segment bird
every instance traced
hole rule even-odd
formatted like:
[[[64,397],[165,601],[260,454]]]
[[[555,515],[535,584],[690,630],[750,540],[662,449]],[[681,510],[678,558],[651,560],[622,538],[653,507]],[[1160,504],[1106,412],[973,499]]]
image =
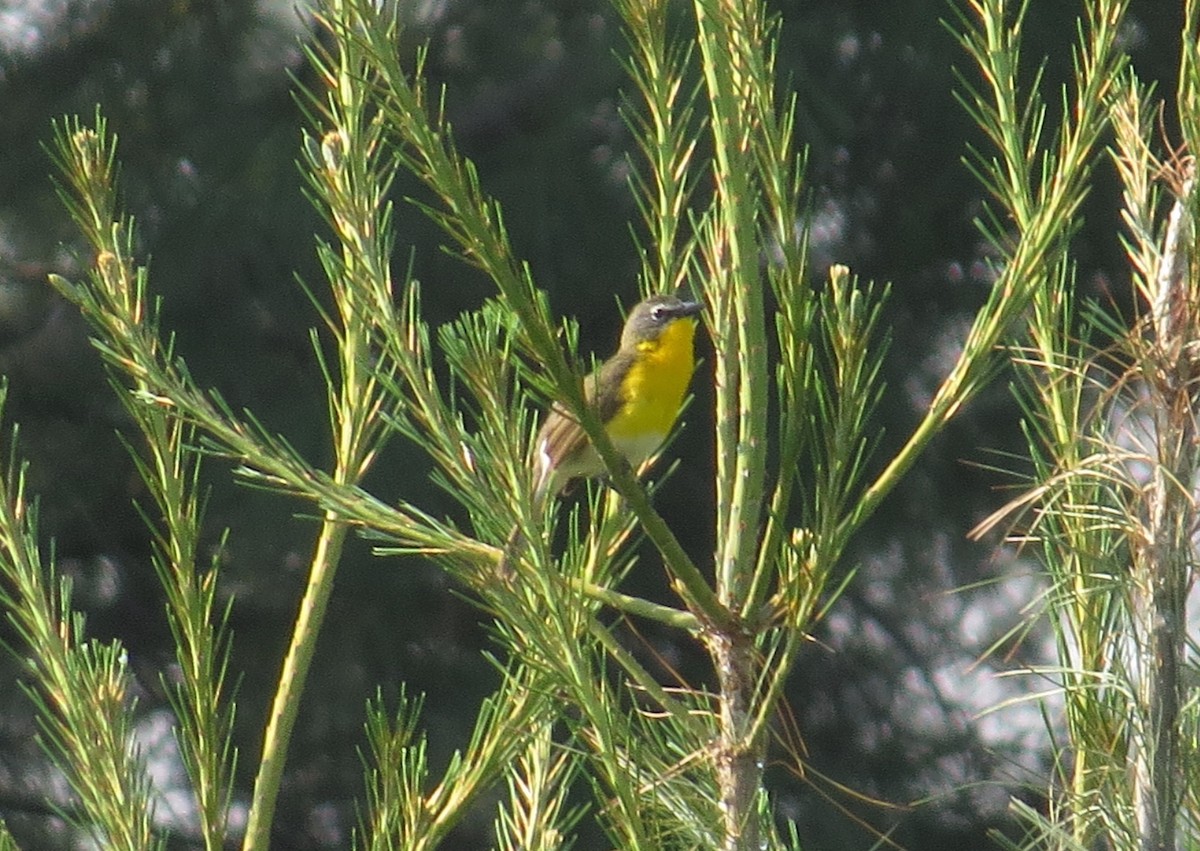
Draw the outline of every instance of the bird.
[[[694,338],[702,303],[660,293],[642,300],[627,314],[617,351],[583,381],[584,402],[592,409],[615,447],[635,469],[659,448],[672,429],[695,370]],[[532,460],[535,505],[557,496],[575,479],[604,475],[606,468],[580,423],[559,403],[549,409],[534,442]],[[522,537],[518,526],[510,535],[499,564],[507,572]]]

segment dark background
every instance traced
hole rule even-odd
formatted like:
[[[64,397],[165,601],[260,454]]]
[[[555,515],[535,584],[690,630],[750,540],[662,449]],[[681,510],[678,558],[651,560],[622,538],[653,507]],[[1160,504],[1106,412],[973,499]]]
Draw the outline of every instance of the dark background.
[[[284,2],[12,1],[0,5],[0,368],[11,384],[10,422],[19,422],[43,525],[96,636],[121,638],[142,681],[140,730],[163,794],[158,816],[188,848],[188,809],[157,673],[168,664],[170,643],[144,529],[132,504],[144,494],[115,433],[127,427],[76,316],[44,284],[47,271],[79,276],[78,239],[52,191],[46,152],[52,118],[102,108],[120,139],[126,204],[136,216],[165,318],[194,374],[322,461],[325,443],[321,379],[306,336],[318,319],[293,276],[320,286],[312,242],[321,220],[303,197],[296,161],[301,120],[292,81],[312,82],[300,45],[311,25]],[[990,542],[969,543],[965,532],[1005,500],[1006,478],[977,465],[1021,466],[996,452],[1022,452],[1015,406],[1002,375],[931,448],[861,537],[845,566],[859,571],[798,665],[769,775],[780,817],[798,822],[807,849],[871,848],[877,829],[911,849],[979,849],[989,827],[1003,826],[1011,793],[1036,801],[1048,782],[1047,735],[1034,705],[980,714],[1037,683],[996,677],[997,672],[1044,659],[1051,646],[1038,630],[1009,656],[974,665],[981,651],[1015,623],[1040,586],[1035,562]],[[886,365],[888,390],[880,410],[881,458],[908,433],[947,368],[988,286],[987,250],[972,223],[986,201],[961,159],[982,137],[954,99],[956,65],[974,80],[969,60],[939,21],[954,15],[944,0],[886,1],[775,3],[784,20],[779,66],[798,98],[798,134],[811,153],[808,185],[814,282],[833,261],[893,286],[885,320],[894,340]],[[428,39],[433,83],[444,83],[458,143],[477,163],[485,188],[501,200],[513,241],[558,311],[581,320],[584,350],[608,351],[619,329],[616,303],[636,299],[637,260],[628,225],[638,216],[625,179],[631,140],[618,112],[626,82],[614,52],[623,49],[615,14],[599,1],[449,0],[409,5],[408,49]],[[294,743],[273,846],[282,849],[345,848],[360,795],[363,705],[377,688],[424,693],[434,764],[460,745],[495,676],[479,652],[491,646],[484,627],[434,568],[413,560],[377,560],[355,541],[343,565]],[[243,753],[235,807],[245,801],[267,702],[301,589],[313,528],[292,514],[301,507],[232,485],[213,463],[209,542],[231,529],[223,560],[224,593],[232,596],[233,670],[240,678],[236,741]],[[33,725],[12,659],[0,660],[0,811],[26,848],[68,848],[71,834],[39,801],[62,790],[31,740]],[[446,321],[492,294],[489,282],[439,251],[440,234],[418,211],[401,204],[396,217],[399,263],[412,257],[432,322]],[[673,451],[688,460],[658,502],[699,561],[709,558],[707,395],[700,379],[690,425]],[[1102,162],[1077,249],[1083,293],[1127,301],[1111,168]],[[1140,74],[1170,93],[1178,54],[1179,3],[1135,2],[1126,40]],[[1046,58],[1052,83],[1068,72],[1076,4],[1042,2],[1031,11],[1024,56]],[[439,514],[453,509],[424,479],[419,453],[397,442],[369,484],[383,499],[405,496]],[[643,637],[689,675],[704,677],[703,657],[679,636],[647,627]],[[483,848],[491,812],[484,807],[447,847]],[[659,576],[638,575],[629,591],[661,595]],[[579,849],[609,847],[598,834],[584,830]],[[421,194],[403,179],[398,194]]]

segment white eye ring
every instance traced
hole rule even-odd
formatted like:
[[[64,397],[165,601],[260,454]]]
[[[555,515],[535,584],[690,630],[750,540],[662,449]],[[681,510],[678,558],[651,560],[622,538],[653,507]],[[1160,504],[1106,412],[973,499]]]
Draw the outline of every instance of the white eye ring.
[[[659,305],[651,309],[651,318],[655,321],[660,321],[666,316],[666,307]]]

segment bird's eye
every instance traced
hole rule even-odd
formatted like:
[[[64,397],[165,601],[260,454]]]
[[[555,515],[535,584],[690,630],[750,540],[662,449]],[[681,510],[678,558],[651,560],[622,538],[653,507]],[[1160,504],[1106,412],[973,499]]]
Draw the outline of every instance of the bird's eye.
[[[656,322],[660,322],[666,318],[667,314],[666,308],[662,304],[651,308],[651,319]]]

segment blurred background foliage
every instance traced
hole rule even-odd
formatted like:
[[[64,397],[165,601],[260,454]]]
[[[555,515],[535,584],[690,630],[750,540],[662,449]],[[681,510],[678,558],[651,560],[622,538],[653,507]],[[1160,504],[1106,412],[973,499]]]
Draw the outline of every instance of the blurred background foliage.
[[[165,321],[196,376],[286,435],[300,450],[322,447],[321,379],[307,337],[317,315],[296,280],[317,280],[312,234],[323,226],[304,196],[295,162],[302,116],[292,91],[311,80],[300,45],[315,29],[289,1],[213,2],[142,0],[2,0],[0,20],[0,369],[11,382],[10,419],[19,422],[47,534],[97,637],[120,637],[140,675],[143,742],[159,782],[161,824],[187,825],[187,806],[159,679],[171,646],[143,525],[133,506],[141,485],[116,435],[128,427],[89,347],[82,322],[44,284],[48,271],[76,277],[87,260],[73,254],[76,236],[54,195],[45,151],[52,118],[103,107],[119,138],[127,206],[137,217]],[[781,816],[799,822],[808,849],[871,847],[877,829],[904,847],[928,849],[978,849],[987,827],[1003,826],[1010,793],[1036,802],[1047,778],[1048,733],[1032,704],[981,714],[1031,686],[996,674],[1052,655],[1038,630],[980,663],[978,655],[1019,621],[1041,585],[1034,564],[990,541],[971,543],[965,532],[1007,498],[989,464],[1022,465],[996,453],[1021,452],[1015,407],[1001,379],[961,416],[894,494],[844,566],[858,575],[821,627],[795,675],[770,777]],[[835,261],[894,286],[885,321],[894,331],[880,424],[884,441],[907,432],[923,409],[988,289],[987,248],[972,225],[986,199],[960,159],[980,135],[954,99],[954,66],[971,69],[940,19],[953,17],[945,0],[784,0],[779,82],[799,97],[798,131],[811,152],[808,184],[814,281]],[[423,0],[402,3],[410,54],[425,41],[460,146],[478,165],[484,188],[503,202],[509,233],[557,312],[579,317],[584,351],[608,352],[618,332],[618,305],[636,298],[629,136],[622,122],[621,35],[602,0]],[[279,849],[345,848],[361,788],[362,707],[376,689],[424,692],[434,763],[460,744],[495,673],[480,653],[489,647],[487,627],[434,569],[416,560],[378,560],[359,542],[343,567],[301,716],[277,820]],[[227,526],[223,593],[234,598],[232,670],[240,676],[237,745],[253,758],[313,532],[295,505],[229,484],[212,464],[211,547]],[[0,813],[27,847],[68,847],[69,831],[38,800],[61,786],[34,744],[30,711],[7,655],[0,664]],[[491,295],[489,282],[440,251],[438,233],[417,209],[399,205],[396,264],[414,264],[432,321],[447,321]],[[700,564],[709,561],[711,496],[702,484],[712,451],[703,379],[675,452],[686,461],[657,498],[660,508]],[[1082,294],[1123,304],[1130,296],[1119,247],[1111,168],[1103,166],[1078,245]],[[1181,20],[1178,3],[1134,2],[1127,43],[1140,76],[1172,90]],[[1046,57],[1049,82],[1065,79],[1077,5],[1042,2],[1031,9],[1025,56]],[[368,483],[383,498],[401,494],[439,514],[453,509],[427,479],[419,452],[397,445]],[[640,636],[664,664],[703,680],[704,656],[674,633],[648,628]],[[462,828],[455,848],[484,846],[485,817]],[[659,572],[631,579],[631,592],[656,597]],[[421,192],[402,183],[397,197]]]

